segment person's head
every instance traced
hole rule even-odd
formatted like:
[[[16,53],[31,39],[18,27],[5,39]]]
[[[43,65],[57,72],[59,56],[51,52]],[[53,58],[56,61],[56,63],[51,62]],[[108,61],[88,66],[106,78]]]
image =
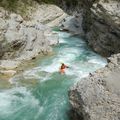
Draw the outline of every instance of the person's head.
[[[64,63],[61,64],[64,65]]]

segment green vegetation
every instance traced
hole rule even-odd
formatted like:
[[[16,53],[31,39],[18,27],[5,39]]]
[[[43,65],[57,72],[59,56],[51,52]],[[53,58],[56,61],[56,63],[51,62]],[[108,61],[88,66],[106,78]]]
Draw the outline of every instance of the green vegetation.
[[[56,0],[0,0],[0,6],[3,7],[8,10],[12,11],[17,12],[17,11],[24,12],[25,9],[26,11],[27,7],[32,6],[36,3],[34,2],[43,3],[56,3]]]
[[[37,4],[35,3],[42,4],[44,3],[49,4],[55,4],[59,6],[60,7],[64,7],[64,5],[65,5],[67,9],[73,8],[77,5],[78,5],[79,0],[0,0],[0,7],[4,7],[4,9],[5,9],[11,12],[11,11],[22,15],[23,16],[29,16],[27,13],[27,9],[28,11],[30,7],[31,10],[31,6],[35,6]]]
[[[26,12],[29,7],[34,5],[34,0],[0,0],[0,7],[2,7],[10,12],[12,11],[13,12],[18,13],[22,15],[26,14]]]

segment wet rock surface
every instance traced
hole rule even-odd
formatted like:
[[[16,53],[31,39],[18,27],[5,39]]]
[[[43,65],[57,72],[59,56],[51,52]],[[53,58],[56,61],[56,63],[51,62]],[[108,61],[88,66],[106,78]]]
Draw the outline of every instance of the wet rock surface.
[[[84,79],[80,81],[73,87],[71,89],[69,92],[70,104],[71,102],[73,114],[72,116],[73,120],[78,120],[81,118],[82,118],[81,120],[119,120],[120,118],[120,77],[120,54],[116,54],[118,55],[114,55],[108,59],[109,62],[107,66],[106,67],[96,71],[96,72],[90,74],[89,77]]]

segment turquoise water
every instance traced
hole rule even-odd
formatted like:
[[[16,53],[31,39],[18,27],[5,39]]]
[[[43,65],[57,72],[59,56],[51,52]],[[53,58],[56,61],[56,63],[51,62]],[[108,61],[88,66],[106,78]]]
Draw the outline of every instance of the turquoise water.
[[[54,49],[55,52],[53,56],[46,57],[41,61],[37,63],[37,67],[35,67],[29,70],[27,70],[23,73],[11,79],[10,80],[11,84],[14,84],[14,87],[10,89],[4,90],[0,90],[0,120],[69,120],[68,115],[69,108],[70,106],[68,100],[68,91],[70,87],[82,78],[88,75],[89,73],[94,71],[106,65],[106,60],[90,50],[82,39],[78,37],[72,37],[69,33],[60,32],[58,33],[60,40],[60,44],[55,46]],[[66,70],[66,74],[62,75],[58,72],[61,62],[63,62],[67,64],[70,68]]]

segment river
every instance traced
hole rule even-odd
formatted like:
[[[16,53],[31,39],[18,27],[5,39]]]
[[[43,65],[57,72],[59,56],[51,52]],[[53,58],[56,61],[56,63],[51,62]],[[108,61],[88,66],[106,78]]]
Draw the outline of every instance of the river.
[[[62,32],[58,32],[59,37],[59,41],[60,43],[53,48],[54,50],[54,54],[48,57],[46,57],[39,61],[37,61],[37,67],[33,67],[33,68],[25,71],[22,75],[18,75],[18,76],[11,79],[10,81],[13,85],[12,88],[6,89],[1,89],[0,92],[0,120],[69,120],[68,115],[68,114],[70,107],[68,97],[68,91],[70,87],[82,78],[88,75],[89,73],[94,71],[106,65],[106,59],[98,55],[92,51],[80,37],[71,36],[69,33]],[[63,62],[69,66],[71,67],[66,70],[66,74],[62,75],[58,72],[60,66]]]

